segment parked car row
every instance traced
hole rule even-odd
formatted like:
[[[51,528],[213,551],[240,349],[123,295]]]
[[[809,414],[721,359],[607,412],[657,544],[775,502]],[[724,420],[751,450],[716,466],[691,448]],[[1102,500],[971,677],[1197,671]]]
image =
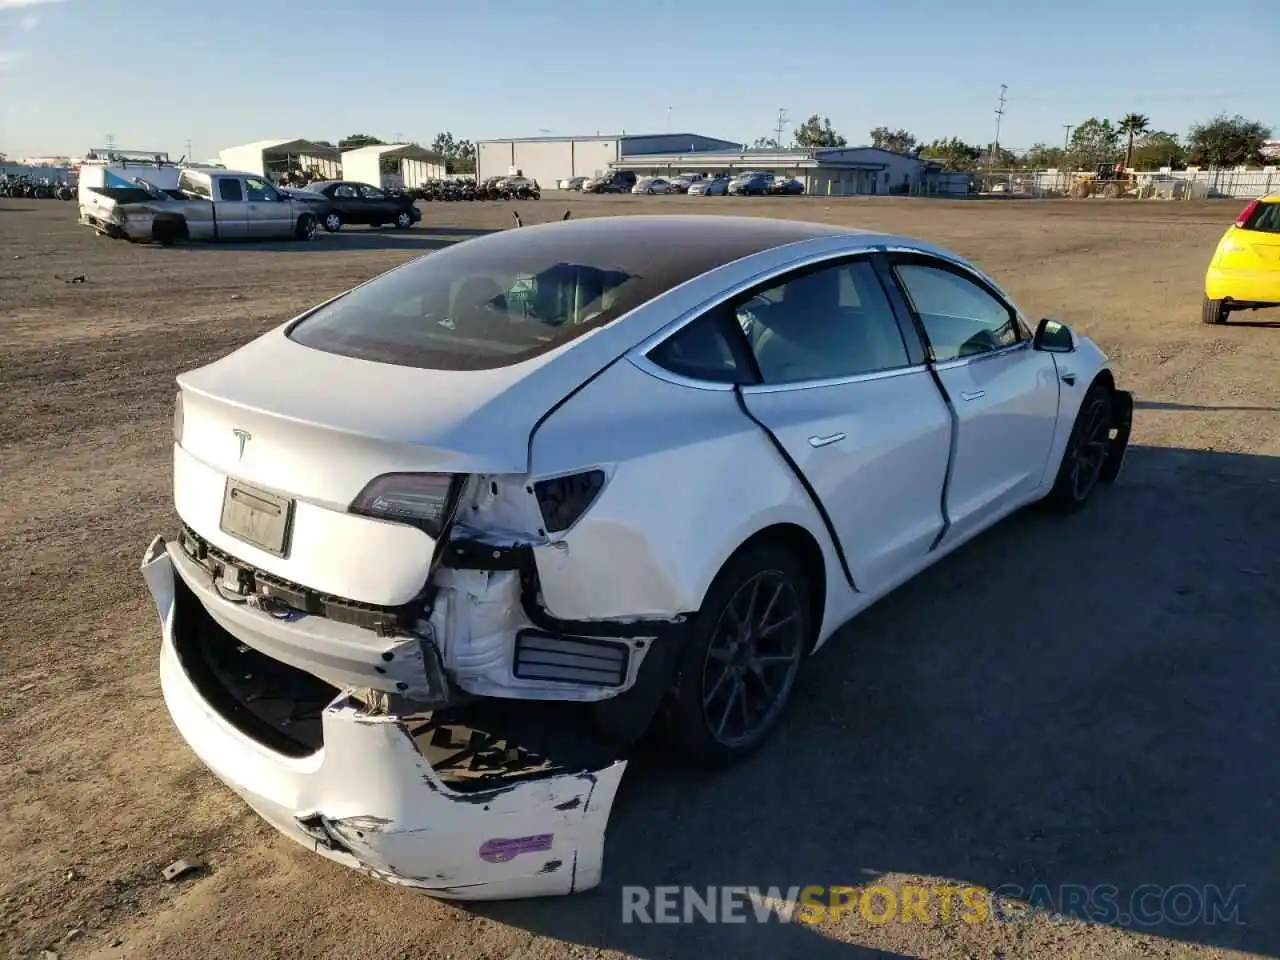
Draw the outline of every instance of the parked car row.
[[[630,193],[637,195],[687,194],[691,196],[730,196],[799,195],[805,192],[804,185],[796,179],[763,172],[744,172],[733,174],[684,173],[669,177],[654,176],[639,177],[632,171],[612,171],[605,175],[593,178],[579,177],[562,178],[557,184],[559,189],[580,191],[586,193]]]

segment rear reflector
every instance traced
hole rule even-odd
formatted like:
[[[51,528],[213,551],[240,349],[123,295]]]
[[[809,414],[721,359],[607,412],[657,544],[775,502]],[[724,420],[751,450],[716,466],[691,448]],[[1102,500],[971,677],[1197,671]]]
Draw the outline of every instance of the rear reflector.
[[[1248,224],[1259,204],[1259,199],[1252,199],[1234,222],[1234,225],[1239,228],[1247,228]]]
[[[522,630],[516,636],[513,675],[520,679],[569,683],[598,687],[620,687],[626,680],[630,651],[626,643],[590,638],[564,637],[533,630]]]

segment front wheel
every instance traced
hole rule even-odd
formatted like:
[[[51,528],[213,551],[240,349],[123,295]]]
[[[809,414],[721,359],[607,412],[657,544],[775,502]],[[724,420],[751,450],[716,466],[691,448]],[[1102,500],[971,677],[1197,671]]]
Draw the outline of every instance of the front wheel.
[[[303,214],[298,220],[295,230],[295,239],[302,241],[311,241],[315,239],[317,232],[317,222],[315,217],[310,214]]]
[[[326,231],[330,233],[335,233],[341,230],[343,223],[343,218],[338,212],[330,212],[325,216],[323,224]]]
[[[803,568],[790,551],[774,546],[763,545],[745,550],[730,561],[714,581],[696,618],[676,672],[676,680],[659,728],[665,740],[685,758],[704,766],[721,767],[739,760],[759,747],[776,725],[792,693],[802,660],[810,645],[812,630],[809,587]]]
[[[1206,324],[1219,325],[1227,323],[1228,312],[1224,299],[1212,299],[1205,297],[1202,304],[1202,322]]]
[[[1111,444],[1111,434],[1115,420],[1110,387],[1106,383],[1095,381],[1090,387],[1082,402],[1072,429],[1054,485],[1044,501],[1046,507],[1058,513],[1072,513],[1082,509],[1100,481]]]
[[[396,215],[395,225],[397,229],[407,229],[413,226],[413,220],[411,214],[407,211],[402,211]]]

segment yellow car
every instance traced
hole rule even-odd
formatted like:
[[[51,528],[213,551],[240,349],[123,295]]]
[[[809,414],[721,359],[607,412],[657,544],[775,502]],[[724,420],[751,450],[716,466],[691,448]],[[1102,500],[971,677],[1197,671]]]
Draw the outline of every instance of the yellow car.
[[[1251,201],[1219,241],[1205,277],[1205,296],[1202,309],[1202,322],[1209,324],[1226,324],[1230,312],[1280,306],[1280,195],[1270,195]]]

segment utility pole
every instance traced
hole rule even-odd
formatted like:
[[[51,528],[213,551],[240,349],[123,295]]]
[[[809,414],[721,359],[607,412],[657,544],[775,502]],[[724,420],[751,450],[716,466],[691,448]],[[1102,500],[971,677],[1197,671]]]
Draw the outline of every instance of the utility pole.
[[[192,160],[192,140],[188,137],[184,142],[185,151],[184,155],[188,160]]]
[[[787,116],[787,108],[779,108],[775,128],[775,141],[779,148],[781,148],[784,129],[790,122]]]
[[[1071,132],[1074,128],[1074,125],[1070,124],[1064,124],[1065,131],[1066,131],[1064,139],[1064,151],[1069,149]]]
[[[667,110],[667,123],[666,132],[670,134],[671,130],[672,112],[673,108],[671,105],[668,105]]]
[[[999,105],[995,112],[997,118],[994,139],[990,153],[989,160],[989,169],[993,169],[997,152],[998,152],[1001,123],[1005,110],[1007,85],[1001,84],[1001,93],[999,99]]]
[[[108,155],[110,155],[114,150],[114,146],[115,140],[112,134],[109,133],[105,135],[105,144]]]

